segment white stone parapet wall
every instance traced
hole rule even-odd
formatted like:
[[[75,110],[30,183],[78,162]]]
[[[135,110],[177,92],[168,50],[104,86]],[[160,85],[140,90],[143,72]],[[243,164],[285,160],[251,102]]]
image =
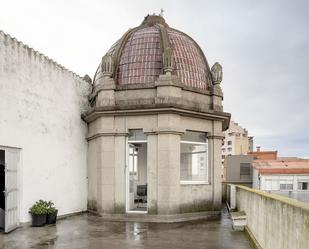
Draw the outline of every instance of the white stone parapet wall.
[[[274,194],[269,194],[262,191],[249,188],[242,186],[236,186],[236,205],[238,211],[245,211],[247,218],[247,230],[251,236],[255,238],[261,248],[266,249],[307,249],[309,244],[309,204],[301,202]]]
[[[87,209],[87,142],[85,138],[87,133],[87,125],[81,118],[81,113],[87,109],[88,105],[87,98],[91,90],[91,86],[76,74],[66,69],[44,55],[0,31],[0,146],[21,148],[21,159],[18,166],[19,216],[20,222],[26,222],[30,220],[28,209],[34,202],[40,199],[52,200],[59,210],[59,215],[82,211]]]

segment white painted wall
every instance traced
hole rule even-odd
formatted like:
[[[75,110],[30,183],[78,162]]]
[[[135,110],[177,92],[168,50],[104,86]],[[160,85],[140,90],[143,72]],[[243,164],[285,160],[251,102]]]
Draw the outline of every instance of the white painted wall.
[[[252,169],[252,187],[256,189],[259,189],[260,187],[260,182],[259,173],[257,169],[253,168]]]
[[[289,184],[293,184],[293,191],[306,191],[304,190],[298,190],[298,182],[309,182],[309,175],[292,175],[294,174],[288,175],[273,174],[271,175],[262,175],[260,176],[261,186],[260,185],[261,190],[272,191],[279,191],[280,189],[280,184],[288,183]]]
[[[254,168],[253,175],[253,188],[260,189],[267,192],[274,193],[282,195],[305,202],[309,202],[309,190],[299,190],[298,187],[298,182],[309,182],[309,175],[298,174],[292,175],[294,174],[288,175],[277,174],[265,175],[260,175],[259,179],[258,177],[258,171]],[[280,184],[293,184],[293,190],[280,190]]]
[[[81,118],[81,112],[87,108],[87,98],[91,86],[76,75],[60,66],[41,54],[31,49],[0,31],[0,145],[21,148],[20,179],[19,185],[20,213],[20,221],[25,222],[31,220],[27,210],[38,199],[52,200],[59,210],[59,215],[86,210],[87,206],[87,170],[86,166],[87,156],[87,144],[86,140],[87,126]]]

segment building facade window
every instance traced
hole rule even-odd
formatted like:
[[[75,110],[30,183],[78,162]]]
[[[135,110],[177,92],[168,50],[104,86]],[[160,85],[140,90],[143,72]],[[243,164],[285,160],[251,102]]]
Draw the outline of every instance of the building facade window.
[[[251,172],[251,168],[250,163],[240,163],[240,176],[241,180],[243,178],[250,178]]]
[[[232,145],[232,141],[228,141],[227,143],[228,145]]]
[[[298,182],[298,190],[309,190],[309,182]]]
[[[285,191],[293,190],[293,184],[291,183],[280,183],[280,190],[287,190]]]
[[[208,182],[207,144],[206,133],[187,131],[181,136],[180,151],[180,177],[181,183],[186,184],[199,184]]]

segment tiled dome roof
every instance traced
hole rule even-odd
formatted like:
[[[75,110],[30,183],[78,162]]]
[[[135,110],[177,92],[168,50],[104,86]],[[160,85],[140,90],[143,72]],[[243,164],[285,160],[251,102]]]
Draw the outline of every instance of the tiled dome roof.
[[[182,84],[191,87],[203,89],[208,89],[211,84],[211,76],[209,67],[206,59],[202,51],[196,42],[189,36],[179,31],[169,27],[161,16],[152,15],[146,17],[142,24],[138,27],[127,31],[119,41],[117,41],[107,53],[110,57],[110,61],[112,68],[109,75],[114,78],[116,83],[120,85],[129,84],[133,84],[154,83],[160,75],[170,71],[172,75],[177,75]],[[107,69],[103,64],[104,56],[102,61],[98,68],[94,78],[94,84],[97,85]],[[164,57],[167,62],[164,62]]]

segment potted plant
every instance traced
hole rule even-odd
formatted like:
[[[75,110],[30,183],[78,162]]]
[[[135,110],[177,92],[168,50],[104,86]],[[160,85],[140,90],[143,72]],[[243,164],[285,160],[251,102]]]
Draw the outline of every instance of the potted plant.
[[[57,215],[58,211],[55,207],[53,202],[49,201],[47,204],[47,224],[55,224],[57,219]]]
[[[32,226],[34,227],[38,227],[43,226],[46,224],[47,214],[48,207],[46,202],[42,200],[38,200],[29,210],[29,212],[32,216]]]

